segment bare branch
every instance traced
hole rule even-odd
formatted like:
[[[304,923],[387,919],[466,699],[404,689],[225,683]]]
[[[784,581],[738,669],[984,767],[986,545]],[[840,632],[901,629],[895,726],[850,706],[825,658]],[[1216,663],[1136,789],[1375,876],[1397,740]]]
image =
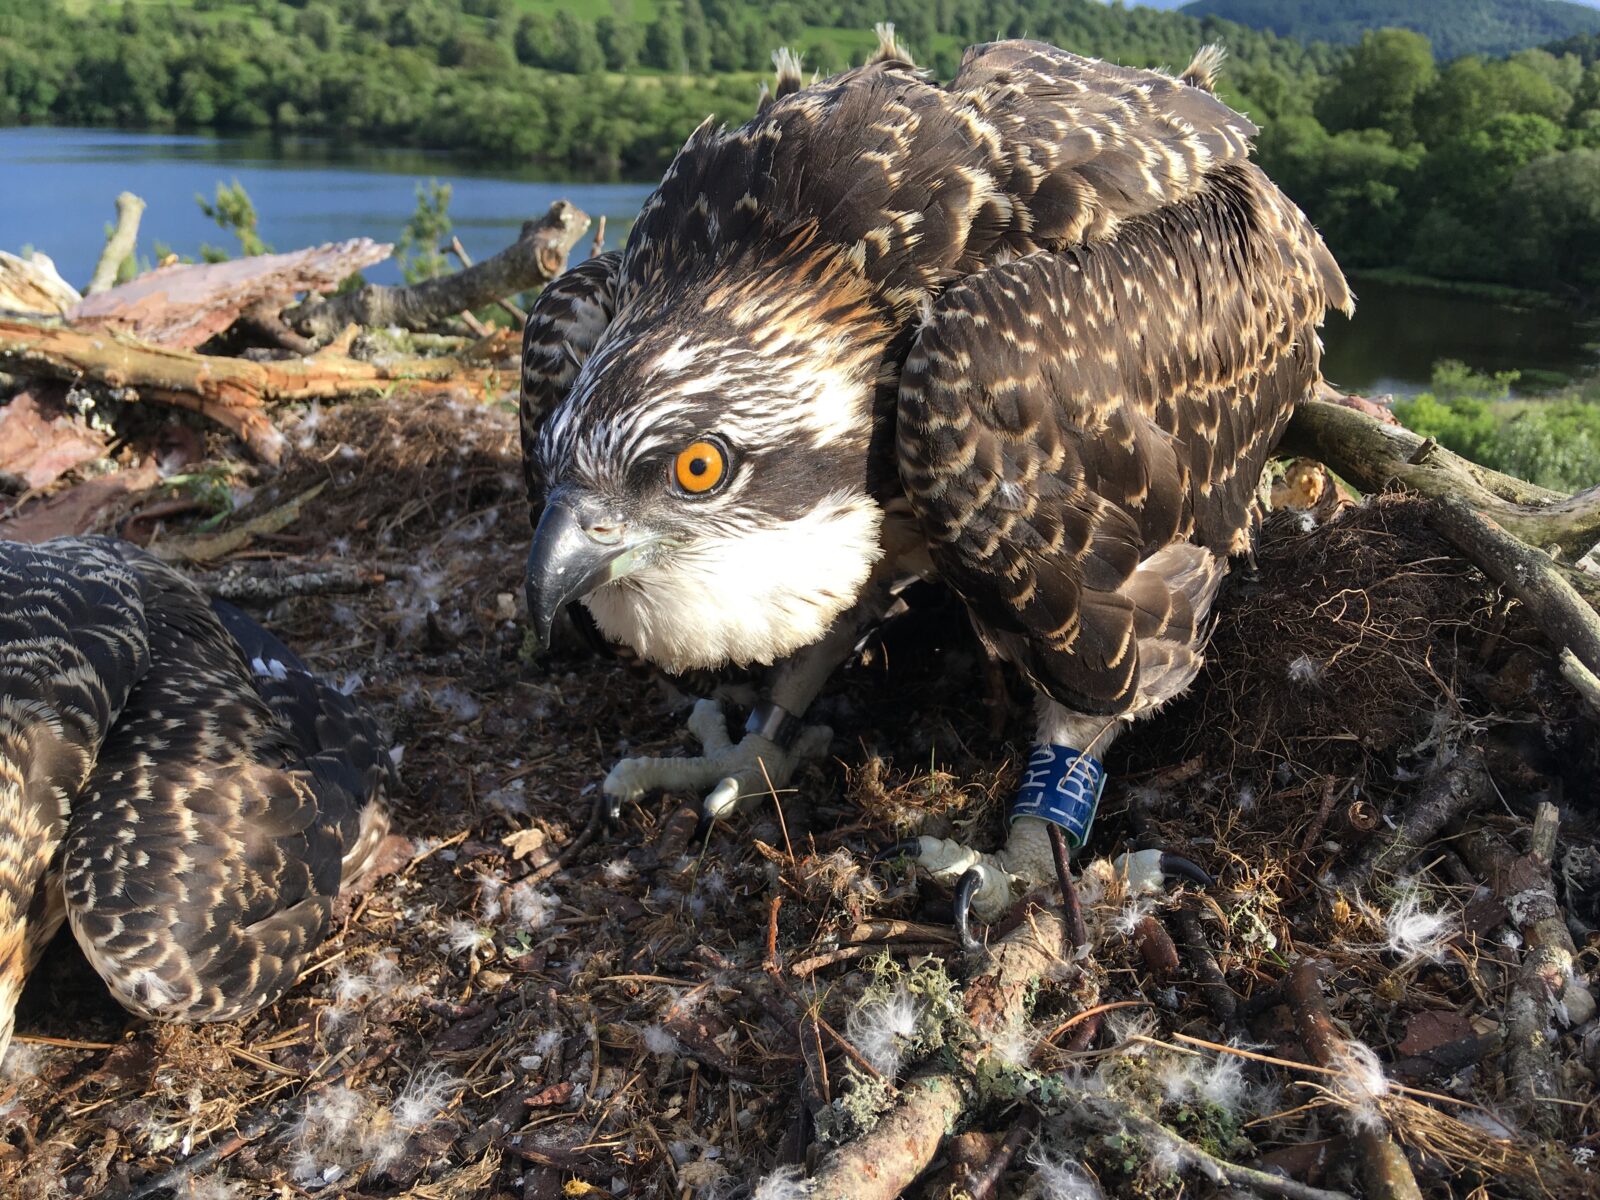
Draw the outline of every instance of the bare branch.
[[[324,342],[352,323],[369,327],[397,326],[413,331],[424,330],[443,319],[512,296],[551,279],[563,270],[568,254],[590,225],[589,217],[567,201],[557,201],[542,220],[525,224],[517,241],[499,253],[454,273],[407,287],[369,285],[343,295],[301,304],[284,313],[286,321],[303,335]]]

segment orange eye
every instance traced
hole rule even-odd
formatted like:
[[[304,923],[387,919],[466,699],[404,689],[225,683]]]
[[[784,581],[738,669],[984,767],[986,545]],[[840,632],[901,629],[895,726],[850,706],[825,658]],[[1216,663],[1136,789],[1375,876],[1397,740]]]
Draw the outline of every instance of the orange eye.
[[[674,462],[674,476],[679,487],[690,495],[703,495],[715,489],[725,478],[728,466],[726,453],[720,445],[710,440],[697,440],[680,451]]]

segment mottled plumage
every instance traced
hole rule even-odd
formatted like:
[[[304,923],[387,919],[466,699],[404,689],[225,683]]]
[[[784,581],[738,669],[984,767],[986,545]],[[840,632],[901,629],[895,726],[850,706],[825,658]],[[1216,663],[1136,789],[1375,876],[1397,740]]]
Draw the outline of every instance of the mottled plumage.
[[[647,202],[623,252],[585,263],[546,291],[529,315],[524,366],[524,444],[536,532],[528,585],[536,622],[547,623],[555,601],[582,597],[603,632],[669,669],[786,662],[770,693],[804,709],[820,676],[790,688],[791,668],[851,620],[871,618],[873,580],[936,572],[965,601],[981,637],[1024,673],[1040,694],[1042,742],[1101,738],[1111,724],[1153,710],[1192,681],[1227,557],[1248,550],[1259,473],[1292,408],[1318,381],[1323,313],[1353,303],[1338,266],[1302,214],[1248,158],[1255,127],[1211,93],[1221,54],[1207,48],[1179,78],[1090,60],[1037,42],[1009,41],[971,48],[947,87],[930,84],[885,34],[869,65],[800,89],[792,66],[747,125],[696,130]],[[718,486],[686,493],[674,456],[707,444]]]
[[[283,994],[324,934],[339,884],[363,866],[386,826],[380,795],[392,782],[392,764],[374,722],[356,703],[313,676],[280,642],[236,610],[213,605],[175,570],[136,548],[106,538],[71,538],[34,546],[0,542],[0,861],[0,935],[16,941],[19,913],[31,906],[54,917],[28,926],[23,937],[32,954],[6,958],[1,1012],[9,1035],[11,1011],[26,968],[65,914],[88,958],[125,1005],[146,1016],[197,1021],[245,1016]]]

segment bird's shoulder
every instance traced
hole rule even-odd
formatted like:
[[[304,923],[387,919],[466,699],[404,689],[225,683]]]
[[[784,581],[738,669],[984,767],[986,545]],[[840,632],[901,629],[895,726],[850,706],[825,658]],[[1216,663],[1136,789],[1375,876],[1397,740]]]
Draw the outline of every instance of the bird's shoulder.
[[[971,48],[954,80],[941,88],[904,60],[883,59],[782,96],[737,129],[704,124],[687,140],[640,214],[621,261],[620,303],[765,241],[776,244],[808,225],[856,260],[867,277],[893,300],[911,305],[955,278],[1006,257],[1112,237],[1122,222],[1191,196],[1218,165],[1248,156],[1255,126],[1205,89],[1158,72],[1119,67],[1036,42],[1008,41]]]

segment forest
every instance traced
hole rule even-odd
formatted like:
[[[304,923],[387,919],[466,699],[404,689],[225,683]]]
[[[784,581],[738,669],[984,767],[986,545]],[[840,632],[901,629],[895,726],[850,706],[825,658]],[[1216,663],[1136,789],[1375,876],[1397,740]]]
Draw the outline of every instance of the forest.
[[[1353,46],[1298,42],[1221,20],[1078,0],[935,0],[788,0],[763,7],[735,0],[424,0],[304,0],[127,4],[0,0],[0,121],[330,135],[384,144],[449,148],[505,164],[533,163],[608,177],[651,178],[707,113],[734,122],[749,114],[772,48],[788,44],[824,72],[859,61],[871,43],[873,21],[892,19],[923,65],[947,78],[965,44],[997,35],[1030,36],[1135,65],[1181,67],[1198,44],[1219,40],[1231,53],[1224,94],[1260,125],[1259,159],[1320,226],[1347,266],[1533,289],[1581,303],[1600,296],[1600,72],[1593,35],[1495,58],[1436,59],[1425,37],[1403,29],[1368,32]]]

